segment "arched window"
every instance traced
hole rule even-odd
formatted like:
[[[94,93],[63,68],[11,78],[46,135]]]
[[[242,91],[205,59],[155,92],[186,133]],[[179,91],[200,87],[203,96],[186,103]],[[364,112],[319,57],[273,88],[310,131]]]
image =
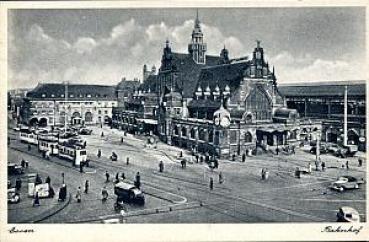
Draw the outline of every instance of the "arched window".
[[[209,142],[213,142],[214,136],[213,130],[209,130],[208,133],[208,140]]]
[[[181,136],[187,136],[187,131],[186,127],[182,127],[181,132]]]
[[[252,141],[252,136],[250,132],[246,132],[244,136],[244,139],[245,143],[251,143]]]
[[[205,130],[204,129],[200,129],[199,132],[199,139],[205,141],[206,141],[205,132]]]
[[[85,122],[92,122],[93,118],[93,116],[91,112],[86,112],[85,115]]]
[[[179,135],[179,130],[177,126],[174,126],[174,133],[175,135]]]
[[[193,139],[195,139],[195,130],[193,127],[190,132],[190,137]]]

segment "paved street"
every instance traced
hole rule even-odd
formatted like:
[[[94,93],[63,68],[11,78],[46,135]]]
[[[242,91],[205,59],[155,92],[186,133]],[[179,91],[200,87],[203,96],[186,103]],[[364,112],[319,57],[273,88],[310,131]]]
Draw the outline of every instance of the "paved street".
[[[31,151],[27,151],[27,145],[16,140],[15,132],[10,130],[11,143],[8,149],[9,162],[19,163],[22,157],[30,162],[29,173],[39,173],[43,180],[49,175],[56,193],[61,185],[61,173],[65,172],[65,181],[71,196],[70,202],[62,209],[56,212],[55,206],[61,206],[57,201],[57,196],[53,199],[41,199],[41,207],[32,207],[32,199],[26,199],[25,189],[21,194],[22,201],[18,204],[8,206],[8,222],[23,222],[31,215],[44,214],[46,218],[39,218],[42,223],[64,223],[83,222],[100,223],[102,219],[117,218],[119,214],[112,208],[116,197],[113,191],[113,180],[117,172],[124,172],[128,181],[133,182],[136,172],[141,172],[142,189],[145,194],[146,202],[144,206],[128,205],[127,214],[125,219],[127,223],[237,223],[260,222],[318,222],[335,221],[337,209],[341,206],[351,206],[358,210],[361,215],[361,219],[365,221],[365,187],[341,193],[330,190],[328,186],[340,175],[351,175],[365,178],[366,163],[363,167],[358,167],[357,158],[349,158],[350,170],[340,168],[347,159],[340,159],[329,154],[321,155],[321,159],[326,162],[328,168],[325,172],[313,170],[312,174],[302,176],[300,180],[294,177],[295,167],[307,168],[309,161],[314,166],[315,155],[310,154],[307,147],[297,150],[295,155],[285,155],[273,156],[269,154],[253,157],[248,157],[245,163],[240,162],[220,161],[219,169],[212,171],[203,163],[190,163],[184,170],[176,158],[181,149],[160,143],[155,147],[147,145],[146,138],[131,135],[123,136],[123,132],[115,129],[94,127],[92,136],[83,136],[87,141],[87,149],[91,165],[81,173],[67,161],[53,157],[49,160],[44,160],[34,145]],[[75,196],[78,185],[83,189],[86,178],[90,181],[90,190],[88,194],[82,194],[82,202],[77,204]],[[101,200],[101,190],[104,186],[108,187],[109,199],[104,204]],[[261,168],[267,168],[270,172],[268,181],[261,180]],[[164,162],[164,173],[157,171],[160,159]],[[113,150],[118,156],[118,161],[108,160]],[[223,184],[218,183],[219,171],[226,178]],[[214,180],[214,190],[209,190],[209,180],[212,176]],[[105,170],[110,173],[110,182],[105,184]],[[99,147],[102,151],[102,158],[96,156]],[[10,180],[14,181],[15,176],[11,176]],[[125,163],[129,156],[129,165]],[[46,216],[48,210],[52,215]],[[121,137],[125,139],[121,145]],[[185,157],[190,155],[184,151]],[[100,136],[104,131],[104,137]]]

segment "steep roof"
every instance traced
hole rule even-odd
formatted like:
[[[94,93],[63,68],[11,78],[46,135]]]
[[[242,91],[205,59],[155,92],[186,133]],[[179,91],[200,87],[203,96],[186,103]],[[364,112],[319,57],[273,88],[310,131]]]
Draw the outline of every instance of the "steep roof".
[[[206,55],[206,60],[205,64],[198,64],[193,60],[191,55],[189,54],[178,53],[172,52],[172,65],[174,65],[178,72],[178,74],[175,85],[183,91],[183,97],[187,98],[192,97],[196,87],[197,81],[199,79],[200,73],[202,68],[209,66],[217,65],[221,57],[215,56]]]
[[[69,84],[68,85],[68,100],[89,99],[106,99],[110,100],[116,98],[115,90],[116,86],[98,85]],[[46,83],[44,84],[38,84],[36,88],[31,91],[27,93],[27,97],[32,98],[57,99],[59,98],[64,99],[65,91],[65,84],[59,83]]]
[[[228,85],[231,92],[235,90],[239,85],[243,75],[244,70],[249,66],[249,62],[240,62],[236,63],[219,65],[203,68],[199,76],[199,80],[196,86],[200,86],[204,90],[209,84],[210,90],[214,90],[217,84],[219,86],[220,90],[224,90],[225,86]]]
[[[122,81],[118,83],[117,88],[117,90],[121,90],[134,89],[138,88],[140,86],[140,82],[138,81],[126,80],[122,80]]]
[[[348,96],[365,96],[366,90],[366,86],[365,81],[357,81],[351,82],[347,81],[345,82],[314,82],[299,84],[284,84],[278,86],[278,90],[285,96],[290,97],[288,96],[301,97],[323,97],[340,96],[344,95],[345,86],[347,85],[348,91]]]

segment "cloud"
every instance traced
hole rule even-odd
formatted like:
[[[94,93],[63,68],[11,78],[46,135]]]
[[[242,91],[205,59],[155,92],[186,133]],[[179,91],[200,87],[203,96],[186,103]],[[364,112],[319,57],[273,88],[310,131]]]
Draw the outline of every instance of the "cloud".
[[[299,56],[295,57],[286,51],[282,51],[282,52],[270,58],[268,62],[276,67],[276,75],[279,83],[284,82],[303,82],[326,81],[358,80],[362,79],[366,79],[365,61],[359,60],[349,60],[345,54],[339,60],[327,60],[319,58],[314,59],[310,54],[306,54],[303,56]]]
[[[172,51],[186,53],[194,24],[194,20],[187,20],[176,26],[169,26],[164,22],[145,26],[138,24],[133,18],[113,27],[106,37],[98,39],[86,36],[75,36],[76,42],[70,43],[64,40],[54,38],[39,25],[35,24],[26,32],[10,45],[9,52],[9,74],[10,86],[19,86],[34,87],[39,82],[56,82],[67,81],[101,84],[116,84],[124,75],[129,79],[141,77],[143,64],[159,66],[163,48],[166,38],[170,40]],[[203,24],[204,39],[208,46],[207,54],[218,55],[225,44],[230,51],[230,55],[245,52],[242,42],[234,36],[225,37],[217,27]]]

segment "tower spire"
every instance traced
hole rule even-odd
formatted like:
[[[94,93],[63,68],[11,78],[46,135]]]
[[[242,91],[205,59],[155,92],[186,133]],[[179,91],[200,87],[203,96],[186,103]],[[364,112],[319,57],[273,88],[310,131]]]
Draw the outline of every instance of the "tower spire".
[[[195,26],[193,27],[197,28],[200,28],[200,23],[198,13],[198,9],[196,9],[196,13]]]

